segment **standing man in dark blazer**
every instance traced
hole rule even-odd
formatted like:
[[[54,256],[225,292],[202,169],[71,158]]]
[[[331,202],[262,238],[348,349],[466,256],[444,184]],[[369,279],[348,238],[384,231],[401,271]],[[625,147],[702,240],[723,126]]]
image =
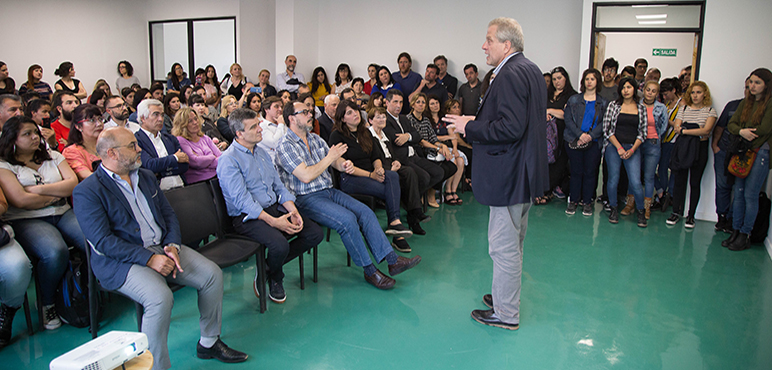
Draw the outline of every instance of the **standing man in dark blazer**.
[[[472,318],[483,324],[513,330],[518,329],[523,247],[532,200],[549,187],[545,124],[547,97],[546,87],[539,67],[523,55],[524,40],[522,30],[518,22],[510,18],[496,18],[489,23],[486,40],[482,47],[485,51],[487,64],[494,68],[488,89],[475,116],[446,116],[445,120],[474,143],[473,174],[475,200],[490,207],[488,235],[489,253],[494,263],[493,272],[492,294],[483,296],[483,301],[491,310],[472,310]]]
[[[244,362],[248,355],[230,348],[219,339],[221,330],[223,287],[222,272],[216,264],[189,247],[182,245],[179,225],[175,214],[158,185],[155,177],[151,172],[141,168],[141,150],[130,130],[119,127],[105,129],[100,135],[95,148],[103,163],[73,190],[75,213],[92,250],[91,267],[104,288],[117,291],[143,305],[144,311],[141,331],[147,335],[149,348],[155,359],[153,370],[168,369],[171,365],[167,343],[174,300],[168,282],[197,288],[201,338],[197,346],[197,357],[205,359],[215,358],[224,362]]]
[[[138,118],[140,122],[140,129],[135,134],[138,144],[141,150],[142,167],[154,172],[159,180],[161,189],[165,191],[170,189],[184,186],[184,174],[188,169],[189,158],[182,150],[176,137],[162,131],[163,125],[163,105],[160,101],[153,99],[145,99],[137,107]]]

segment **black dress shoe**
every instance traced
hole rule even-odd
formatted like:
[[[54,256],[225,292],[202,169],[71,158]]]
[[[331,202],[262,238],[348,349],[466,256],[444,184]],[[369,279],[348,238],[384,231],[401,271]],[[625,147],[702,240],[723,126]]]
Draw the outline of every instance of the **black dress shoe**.
[[[471,314],[472,318],[476,321],[480,323],[485,325],[497,327],[510,330],[516,330],[519,328],[519,324],[514,324],[506,323],[502,321],[497,317],[496,317],[493,309],[488,310],[473,310]]]
[[[426,235],[426,231],[421,227],[419,222],[414,222],[409,225],[415,235]]]
[[[410,246],[407,241],[403,238],[404,239],[398,239],[395,237],[392,242],[392,247],[399,252],[406,253],[412,252],[412,250]]]
[[[493,299],[491,294],[485,294],[483,297],[483,303],[487,306],[492,309],[493,307]]]
[[[420,223],[424,223],[429,221],[432,219],[431,216],[422,213],[418,215],[417,216],[418,220]]]
[[[421,262],[421,256],[416,256],[409,259],[405,257],[399,256],[397,262],[388,266],[390,275],[395,276],[415,266]]]
[[[393,225],[389,225],[384,233],[389,236],[408,238],[412,236],[413,232],[402,224]]]
[[[365,273],[364,276],[366,281],[374,286],[379,289],[385,290],[393,288],[396,282],[395,280],[385,275],[377,269],[373,275],[369,276]]]
[[[237,363],[247,361],[248,355],[242,352],[229,348],[225,343],[218,339],[216,343],[210,348],[206,348],[201,345],[199,341],[197,345],[197,357],[203,359],[210,359],[214,358],[225,363]]]

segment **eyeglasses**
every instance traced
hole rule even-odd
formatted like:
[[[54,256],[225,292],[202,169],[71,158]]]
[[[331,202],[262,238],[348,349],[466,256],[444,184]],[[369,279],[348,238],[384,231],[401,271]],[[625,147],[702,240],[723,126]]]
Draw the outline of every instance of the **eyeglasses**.
[[[128,104],[124,103],[122,104],[121,104],[111,107],[106,108],[108,109],[116,109],[121,108],[128,107]]]
[[[126,148],[127,148],[133,151],[136,151],[137,146],[137,142],[135,141],[134,141],[126,145],[111,147],[111,149]]]
[[[302,114],[303,115],[307,115],[312,113],[312,110],[309,109],[306,109],[292,113],[293,116]]]
[[[89,119],[83,120],[82,120],[77,123],[81,124],[86,122],[90,122],[95,125],[98,124],[105,124],[107,121],[104,117],[100,116],[95,116]]]

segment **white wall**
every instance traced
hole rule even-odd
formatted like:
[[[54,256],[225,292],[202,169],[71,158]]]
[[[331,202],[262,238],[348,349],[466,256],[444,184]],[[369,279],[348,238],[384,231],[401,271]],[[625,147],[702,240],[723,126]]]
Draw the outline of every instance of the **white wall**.
[[[147,25],[143,18],[142,7],[130,2],[115,0],[94,1],[84,0],[75,0],[64,2],[53,0],[38,0],[2,4],[2,21],[0,25],[0,34],[4,35],[0,59],[8,64],[10,74],[19,86],[25,82],[28,67],[33,64],[42,65],[44,72],[43,80],[52,85],[60,78],[53,73],[62,61],[72,61],[76,71],[76,78],[82,81],[89,93],[98,79],[105,78],[115,91],[114,84],[117,77],[117,65],[120,60],[129,60],[132,64],[136,75],[143,84],[147,84],[149,76]]]
[[[663,78],[677,76],[683,67],[692,64],[692,59],[694,40],[694,34],[686,33],[604,33],[606,37],[606,52],[605,58],[614,57],[620,64],[620,70],[627,65],[633,65],[635,60],[642,57],[648,61],[650,68],[655,67],[660,70]],[[676,57],[652,56],[653,48],[671,48],[677,50]]]
[[[472,2],[465,0],[451,0],[440,2],[430,2],[406,0],[393,0],[386,3],[354,0],[326,0],[319,5],[319,63],[332,75],[340,62],[348,62],[354,75],[367,78],[366,67],[371,63],[385,64],[393,71],[397,70],[397,55],[406,50],[413,57],[413,70],[423,75],[426,64],[431,63],[435,56],[443,53],[449,60],[449,72],[464,83],[463,66],[468,63],[475,63],[483,74],[490,68],[485,65],[485,56],[481,48],[489,21],[502,15],[517,19],[523,27],[525,38],[525,55],[533,60],[544,72],[558,65],[565,66],[572,77],[577,75],[581,19],[575,15],[580,12],[581,3],[577,1],[549,0],[540,1],[514,0],[491,0],[483,2]],[[310,72],[314,68],[303,65],[302,73]]]

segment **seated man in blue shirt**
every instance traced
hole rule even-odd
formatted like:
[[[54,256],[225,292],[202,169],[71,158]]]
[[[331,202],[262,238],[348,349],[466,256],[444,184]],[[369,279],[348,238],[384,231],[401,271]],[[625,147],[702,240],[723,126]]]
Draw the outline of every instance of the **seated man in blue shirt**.
[[[197,346],[197,357],[205,359],[215,358],[229,363],[246,361],[248,355],[230,348],[219,339],[221,330],[223,285],[222,271],[215,263],[184,245],[180,245],[180,230],[177,218],[158,185],[155,175],[147,169],[141,169],[141,150],[133,134],[126,128],[115,127],[104,130],[100,135],[95,148],[103,162],[98,169],[75,188],[73,194],[75,214],[83,231],[93,250],[91,262],[94,273],[104,288],[122,293],[143,306],[144,312],[141,331],[148,336],[149,348],[154,357],[153,369],[167,369],[171,367],[167,342],[174,299],[167,282],[194,287],[198,290],[198,303],[200,314],[200,340]]]
[[[363,234],[377,263],[387,260],[390,275],[394,276],[417,265],[421,260],[420,255],[410,259],[396,255],[372,210],[360,202],[339,190],[333,189],[331,175],[327,168],[331,166],[342,172],[352,173],[354,169],[353,163],[340,157],[346,152],[347,147],[343,142],[329,148],[322,138],[312,133],[314,112],[298,101],[285,105],[283,115],[289,129],[278,149],[276,161],[282,181],[296,196],[296,203],[301,212],[313,220],[338,232],[345,247],[356,265],[364,268],[365,280],[380,289],[391,289],[396,282],[378,270],[369,257],[367,247],[362,239]]]
[[[295,196],[287,190],[281,181],[269,155],[258,143],[262,141],[262,131],[258,114],[250,109],[240,108],[230,114],[228,121],[231,130],[235,135],[235,139],[231,145],[218,160],[217,173],[225,200],[229,216],[233,217],[232,224],[238,233],[265,245],[268,250],[267,260],[269,284],[269,297],[273,302],[283,303],[286,297],[282,282],[284,277],[283,265],[319,244],[323,238],[323,232],[317,224],[301,216],[295,206]],[[259,296],[256,277],[253,285],[255,294]],[[295,237],[290,243],[287,239]]]

